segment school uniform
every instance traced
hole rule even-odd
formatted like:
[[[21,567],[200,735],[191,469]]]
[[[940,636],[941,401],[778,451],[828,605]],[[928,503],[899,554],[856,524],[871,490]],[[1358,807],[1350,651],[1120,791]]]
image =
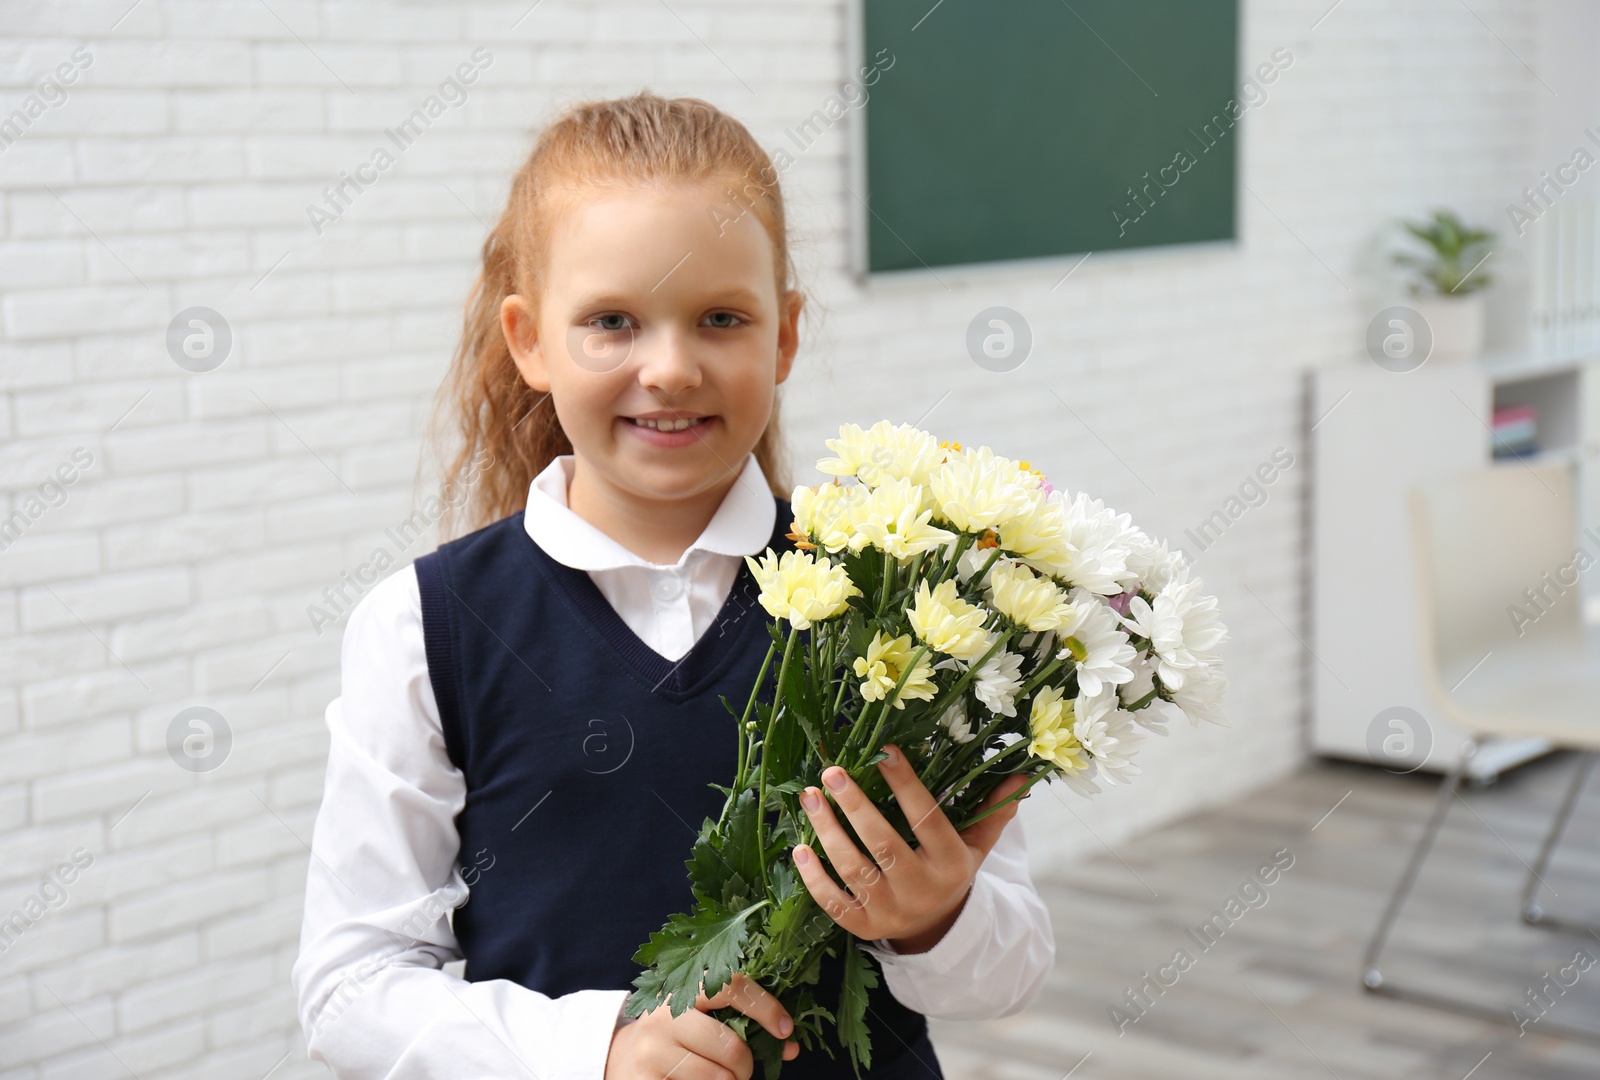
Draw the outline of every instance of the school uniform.
[[[301,951],[292,973],[311,1054],[342,1078],[503,1077],[602,1080],[609,1043],[639,967],[630,957],[669,914],[693,906],[684,863],[703,818],[717,816],[737,762],[738,724],[720,698],[742,710],[769,641],[745,556],[789,549],[790,505],[773,495],[753,454],[702,534],[673,566],[647,563],[578,517],[565,505],[573,458],[559,457],[532,482],[526,510],[450,543],[379,584],[352,612],[342,647],[342,694],[327,710],[331,740],[326,792],[315,828]],[[1055,955],[1048,914],[1029,880],[1022,824],[1013,819],[984,862],[960,916],[928,952],[902,956],[883,940],[862,944],[880,975],[867,1003],[874,1044],[873,1080],[924,1080],[941,1076],[925,1017],[982,1018],[1015,1013],[1038,995]],[[784,1078],[852,1076],[848,1058],[813,1047],[782,1067]],[[816,993],[830,1009],[837,1001],[838,959],[829,958]],[[465,958],[464,979],[441,966]]]

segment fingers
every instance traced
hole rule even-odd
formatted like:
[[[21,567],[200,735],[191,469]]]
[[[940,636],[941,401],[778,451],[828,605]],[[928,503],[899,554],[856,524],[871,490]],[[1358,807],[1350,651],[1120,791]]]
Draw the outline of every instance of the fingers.
[[[707,1001],[709,1009],[730,1006],[753,1019],[776,1038],[785,1039],[794,1031],[792,1019],[778,998],[743,973],[736,972],[729,983]]]
[[[1003,830],[1019,811],[1021,799],[1017,799],[957,834],[961,842],[978,853],[980,857],[985,857],[997,842]],[[1012,776],[1001,782],[977,807],[977,812],[983,811],[1007,798],[1028,782],[1021,776]]]
[[[889,756],[879,763],[879,768],[890,787],[920,843],[920,854],[907,849],[907,853],[939,861],[948,860],[959,851],[962,839],[899,748],[887,743],[883,749]]]
[[[754,1069],[754,1057],[746,1043],[727,1025],[700,1012],[682,1016],[674,1028],[674,1036],[683,1048],[683,1055],[676,1061],[662,1062],[664,1075],[674,1078],[717,1080],[726,1080],[725,1069],[740,1080],[750,1080]]]
[[[821,908],[840,926],[857,936],[870,938],[878,936],[867,933],[867,919],[863,902],[839,887],[827,873],[813,849],[807,845],[798,845],[793,850],[793,861],[806,887]]]
[[[911,850],[843,767],[831,766],[822,771],[822,779],[872,857],[865,855],[839,822],[833,808],[818,789],[808,788],[801,801],[821,844],[848,887],[857,894],[878,881],[881,871],[886,873],[913,856]]]

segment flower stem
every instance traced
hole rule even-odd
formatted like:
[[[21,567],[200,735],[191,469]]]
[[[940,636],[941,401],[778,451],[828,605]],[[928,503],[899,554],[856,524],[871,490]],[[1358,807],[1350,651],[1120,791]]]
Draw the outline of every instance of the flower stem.
[[[960,533],[958,537],[950,558],[938,571],[929,582],[931,588],[940,584],[954,572],[961,558],[974,538],[970,534]]]
[[[1061,659],[1056,658],[1040,670],[1026,683],[1018,690],[1017,698],[1025,697],[1064,663]]]
[[[783,694],[786,675],[790,665],[799,633],[798,628],[791,625],[779,671],[778,682],[771,714],[762,738],[757,790],[757,850],[764,853],[767,849],[766,815],[765,803],[767,768],[767,744],[784,705]],[[766,863],[764,858],[762,864],[763,889],[769,888]]]
[[[901,672],[892,691],[885,697],[878,721],[863,747],[868,757],[871,753],[888,718],[890,708],[897,699],[907,679],[930,649],[930,645],[922,644]]]
[[[996,635],[996,642],[979,657],[968,664],[966,669],[947,692],[947,697],[952,697],[963,692],[977,670],[983,666],[996,652],[1004,648],[1010,639],[1010,631],[1005,631]]]
[[[981,754],[987,743],[988,739],[1009,722],[1014,722],[1014,718],[997,715],[994,719],[977,732],[972,740],[960,746],[946,766],[948,772],[965,766],[975,753]],[[926,779],[930,791],[943,790],[950,794],[954,792],[938,778],[933,776],[931,768]]]
[[[738,763],[733,787],[736,793],[747,785],[747,771],[754,734],[746,729],[759,692],[777,647],[774,641],[769,646],[743,714],[739,721]],[[723,812],[719,819],[719,826],[725,823],[728,811],[732,804],[732,797],[724,805]]]
[[[1025,797],[1029,790],[1034,784],[1050,775],[1050,769],[1045,769],[1034,775],[1018,790],[994,805],[974,815],[955,827],[958,832],[967,828],[991,814],[1001,809],[1006,805]]]
[[[984,759],[951,788],[949,798],[953,799],[958,797],[972,781],[995,766],[1000,760],[1014,753],[1018,747],[1026,748],[1031,741],[1026,738],[1021,738],[1002,749],[994,755]]]
[[[1126,710],[1130,712],[1142,709],[1150,705],[1155,698],[1158,692],[1157,688],[1153,686],[1149,692],[1130,704],[1122,707]]]
[[[1002,549],[997,545],[983,566],[978,574],[976,574],[973,580],[980,583],[990,570],[1002,553]]]

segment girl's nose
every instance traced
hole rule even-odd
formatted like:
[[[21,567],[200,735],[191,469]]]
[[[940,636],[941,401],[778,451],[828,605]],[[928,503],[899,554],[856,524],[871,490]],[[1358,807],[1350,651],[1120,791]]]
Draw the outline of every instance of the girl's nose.
[[[702,374],[693,338],[676,328],[657,327],[653,332],[641,336],[634,346],[634,355],[638,362],[638,376],[640,384],[668,399],[699,386]]]

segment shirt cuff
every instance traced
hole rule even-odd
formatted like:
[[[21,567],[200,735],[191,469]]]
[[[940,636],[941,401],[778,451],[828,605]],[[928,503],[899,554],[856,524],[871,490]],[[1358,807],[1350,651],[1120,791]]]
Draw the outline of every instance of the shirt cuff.
[[[930,949],[921,953],[902,954],[894,950],[888,939],[861,942],[861,947],[879,959],[885,967],[893,966],[905,970],[942,975],[949,972],[992,938],[995,919],[993,887],[986,874],[980,871],[975,877],[962,910],[942,938]]]
[[[564,1036],[571,1035],[566,1045],[585,1048],[566,1063],[571,1072],[558,1070],[541,1074],[548,1080],[603,1080],[611,1045],[623,1004],[630,992],[626,990],[596,990],[576,991],[555,999],[562,1006],[559,1021]]]

